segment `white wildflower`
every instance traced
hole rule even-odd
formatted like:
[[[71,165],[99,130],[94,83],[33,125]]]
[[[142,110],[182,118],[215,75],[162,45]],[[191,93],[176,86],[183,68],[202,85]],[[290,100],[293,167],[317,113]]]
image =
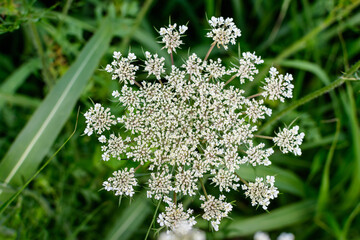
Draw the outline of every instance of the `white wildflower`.
[[[245,79],[248,79],[249,81],[253,81],[255,75],[259,72],[256,66],[264,62],[261,58],[261,57],[256,56],[255,53],[245,52],[243,53],[242,54],[242,58],[239,59],[239,66],[238,66],[231,68],[230,74],[231,73],[235,73],[235,77],[239,77],[240,81],[241,84],[245,83]]]
[[[159,214],[157,221],[160,225],[161,226],[165,226],[171,229],[172,230],[176,229],[180,224],[184,224],[184,222],[191,227],[196,224],[195,217],[194,217],[190,215],[194,212],[193,211],[192,209],[188,209],[185,213],[182,203],[177,204],[177,205],[171,202],[168,202],[168,206],[165,208],[165,212]]]
[[[186,64],[183,64],[182,67],[186,69],[186,72],[190,75],[192,75],[199,76],[204,67],[202,63],[202,61],[194,52],[193,54],[189,56],[188,61],[187,59]]]
[[[280,150],[284,153],[292,152],[295,155],[301,155],[302,153],[300,147],[299,147],[302,143],[305,135],[303,132],[299,133],[299,126],[295,126],[291,129],[285,128],[277,133],[276,132],[276,137],[272,138],[276,146],[279,146]]]
[[[265,119],[265,114],[271,117],[272,111],[271,109],[266,107],[263,105],[264,101],[262,99],[258,101],[254,100],[256,99],[246,100],[247,108],[245,112],[249,119],[250,121],[251,119],[253,123],[256,123],[258,119]]]
[[[291,82],[293,78],[291,74],[286,73],[286,75],[278,74],[278,72],[276,68],[272,67],[269,72],[270,76],[269,78],[265,78],[266,85],[262,87],[265,91],[261,94],[265,97],[267,97],[271,100],[275,100],[279,99],[282,102],[284,102],[284,98],[292,98],[292,93],[294,86]]]
[[[162,57],[159,58],[157,54],[151,55],[147,50],[145,53],[146,58],[145,65],[145,71],[148,72],[148,76],[153,75],[159,80],[161,79],[161,74],[165,73],[164,64],[165,66],[165,59],[166,58]]]
[[[215,79],[220,78],[225,75],[228,74],[228,70],[227,72],[226,69],[221,63],[221,59],[219,58],[215,61],[211,59],[210,59],[205,68],[206,72],[208,72],[210,76],[210,77],[215,78]]]
[[[208,195],[206,200],[205,196],[200,196],[200,200],[202,200],[201,208],[204,209],[204,213],[202,216],[204,219],[211,222],[211,224],[215,231],[218,231],[219,227],[218,226],[220,223],[222,218],[227,217],[229,213],[232,209],[232,205],[231,204],[224,201],[225,197],[224,195],[220,195],[219,199],[217,199],[213,196],[212,195]]]
[[[250,140],[248,149],[245,152],[247,155],[243,157],[241,161],[243,164],[248,163],[252,165],[253,166],[260,165],[269,166],[271,163],[270,159],[269,161],[269,156],[273,154],[274,152],[272,148],[269,148],[265,150],[261,150],[265,147],[265,143],[260,143],[259,145],[255,146],[253,146],[253,142],[251,141]]]
[[[160,200],[164,195],[168,195],[171,190],[172,192],[172,181],[171,183],[172,174],[167,171],[162,171],[164,172],[152,173],[151,172],[151,177],[149,180],[149,186],[150,190],[147,191],[147,197],[151,199],[154,195],[154,199]]]
[[[277,240],[295,240],[295,238],[294,234],[290,233],[282,232],[277,238]]]
[[[102,134],[105,130],[109,130],[111,125],[115,125],[117,123],[115,119],[115,116],[110,113],[110,108],[105,108],[101,106],[102,105],[98,103],[94,105],[96,106],[90,108],[84,115],[86,119],[86,123],[87,125],[84,134],[87,134],[88,136],[92,135],[94,131],[98,134]]]
[[[169,54],[172,52],[176,52],[176,48],[180,48],[178,47],[183,43],[182,40],[180,40],[181,35],[184,34],[187,29],[187,26],[183,26],[185,25],[179,27],[179,32],[177,29],[176,31],[177,24],[172,24],[174,25],[169,25],[169,27],[167,28],[161,28],[159,32],[159,33],[162,38],[162,43],[165,43],[165,46],[163,48],[167,49],[167,50]]]
[[[107,143],[102,149],[103,153],[102,157],[104,161],[108,161],[111,155],[113,158],[117,158],[119,160],[121,160],[121,154],[125,152],[126,148],[126,144],[125,146],[121,136],[116,137],[114,134],[111,134],[108,140],[107,139]],[[106,141],[106,137],[104,142],[105,143]]]
[[[123,170],[118,170],[113,173],[113,177],[108,178],[108,180],[103,183],[103,185],[107,191],[114,191],[116,196],[122,196],[124,195],[132,197],[135,194],[133,186],[137,186],[137,181],[134,174],[134,168],[129,169],[129,172],[127,167]]]
[[[171,231],[167,231],[160,234],[159,239],[160,240],[206,240],[206,236],[205,233],[199,230],[193,228],[186,222],[181,222]]]
[[[223,17],[215,18],[217,17],[212,17],[209,21],[209,23],[212,28],[213,29],[209,32],[208,32],[206,36],[212,38],[215,44],[219,47],[222,45],[226,51],[228,48],[227,44],[231,43],[232,45],[236,44],[236,38],[241,36],[241,32],[240,29],[238,29],[234,23],[232,18],[226,18],[225,21]]]
[[[265,211],[270,203],[270,200],[275,198],[277,197],[279,192],[275,186],[274,185],[275,181],[275,177],[273,176],[266,176],[266,180],[265,182],[263,178],[257,177],[256,176],[255,182],[249,182],[248,185],[243,184],[242,187],[243,190],[247,190],[245,192],[246,197],[250,197],[252,206],[261,205]]]
[[[131,63],[136,59],[136,55],[130,52],[127,57],[121,57],[121,56],[120,52],[114,52],[114,60],[111,65],[112,65],[113,70],[111,71],[113,75],[112,76],[113,81],[114,80],[118,78],[119,82],[124,82],[126,85],[129,81],[130,84],[134,84],[136,71],[140,68]]]
[[[256,232],[254,236],[254,240],[271,240],[270,236],[266,233],[264,232],[258,231],[260,232]]]
[[[195,191],[198,189],[196,184],[196,180],[191,170],[184,170],[180,167],[178,170],[178,172],[175,176],[175,182],[174,191],[178,193],[180,192],[184,194],[184,195],[188,195],[190,196],[195,195]]]
[[[216,175],[211,179],[215,186],[218,186],[221,192],[224,190],[228,192],[230,192],[230,188],[237,190],[237,188],[241,185],[235,182],[237,182],[240,180],[234,173],[227,171],[223,169],[219,169],[216,173]]]

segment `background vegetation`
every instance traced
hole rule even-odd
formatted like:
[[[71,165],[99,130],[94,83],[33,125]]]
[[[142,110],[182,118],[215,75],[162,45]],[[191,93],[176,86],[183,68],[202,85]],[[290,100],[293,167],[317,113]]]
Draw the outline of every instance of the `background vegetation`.
[[[273,239],[282,231],[293,232],[297,239],[360,239],[360,136],[359,127],[360,83],[343,79],[359,79],[360,39],[360,0],[354,0],[272,0],[228,0],[190,0],[102,1],[98,0],[58,1],[2,0],[0,4],[0,149],[0,212],[0,239],[143,239],[152,219],[156,206],[139,192],[131,202],[123,199],[120,208],[116,197],[106,191],[99,191],[103,180],[127,162],[114,161],[102,162],[100,146],[95,138],[81,136],[85,127],[83,115],[79,116],[77,129],[72,137],[55,157],[50,158],[74,131],[78,109],[83,113],[92,105],[90,98],[95,102],[99,101],[120,111],[109,99],[112,91],[119,86],[101,69],[110,61],[113,50],[127,51],[130,47],[138,56],[142,56],[143,49],[159,53],[167,57],[158,42],[156,30],[171,21],[181,24],[188,22],[189,30],[184,40],[183,50],[175,57],[179,63],[188,53],[188,48],[204,57],[211,40],[204,37],[208,27],[206,17],[217,16],[232,17],[241,30],[240,47],[242,51],[254,51],[266,60],[259,77],[249,88],[253,93],[258,90],[257,84],[272,64],[293,74],[295,86],[294,99],[277,107],[269,124],[263,126],[262,130],[267,133],[294,120],[306,134],[302,157],[273,155],[271,168],[241,168],[240,173],[245,179],[252,179],[257,174],[275,173],[282,195],[270,204],[270,213],[252,207],[242,192],[232,192],[227,198],[238,201],[229,219],[224,221],[216,234],[209,231],[209,226],[199,218],[199,227],[208,232],[207,239],[251,239],[256,230],[269,231]],[[236,46],[227,51],[219,50],[211,53],[229,63],[239,53]],[[40,167],[49,163],[11,203],[9,199],[32,177]],[[328,94],[316,91],[328,85],[346,82]],[[152,231],[150,238],[155,238]]]

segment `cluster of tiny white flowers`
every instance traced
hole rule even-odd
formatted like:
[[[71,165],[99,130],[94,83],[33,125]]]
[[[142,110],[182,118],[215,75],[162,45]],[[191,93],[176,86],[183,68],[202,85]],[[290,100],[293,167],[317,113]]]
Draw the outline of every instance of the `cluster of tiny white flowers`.
[[[134,168],[129,169],[129,171],[126,167],[124,170],[120,170],[113,172],[113,177],[108,178],[108,180],[102,183],[106,191],[114,191],[116,196],[121,196],[125,195],[131,197],[135,194],[133,186],[137,186],[137,180],[135,177],[134,172],[135,174]]]
[[[275,145],[279,146],[280,150],[284,153],[292,152],[295,155],[301,155],[302,153],[300,147],[299,147],[302,143],[305,135],[303,132],[299,133],[299,126],[295,126],[291,129],[284,128],[277,133],[276,132],[276,137],[273,138]]]
[[[269,156],[273,154],[274,152],[272,148],[269,148],[265,150],[263,150],[261,149],[265,147],[265,144],[263,143],[258,144],[260,145],[254,146],[252,141],[249,142],[249,147],[246,151],[247,156],[244,156],[241,161],[242,164],[247,163],[251,164],[253,166],[260,165],[269,166],[271,163],[270,159],[269,161]]]
[[[237,188],[241,185],[237,183],[240,179],[234,174],[232,172],[226,171],[223,169],[218,169],[220,170],[216,173],[215,169],[214,171],[213,169],[213,173],[216,175],[212,178],[212,182],[216,185],[214,186],[219,186],[219,190],[222,192],[224,190],[228,192],[230,192],[230,188],[237,190]]]
[[[232,45],[236,44],[236,38],[241,36],[241,32],[240,29],[238,29],[234,23],[232,18],[226,18],[225,21],[223,17],[215,18],[217,17],[212,17],[209,21],[209,23],[212,28],[213,29],[209,32],[208,32],[206,36],[212,38],[214,42],[218,47],[222,45],[226,51],[228,48],[227,44],[231,43]]]
[[[165,208],[165,212],[159,214],[157,221],[160,225],[161,226],[165,226],[171,229],[172,230],[176,229],[179,225],[186,223],[187,225],[191,227],[196,224],[195,217],[194,217],[190,215],[194,212],[193,211],[192,209],[188,209],[185,213],[182,203],[176,204],[172,203],[170,199],[169,201],[167,201],[168,206]]]
[[[226,199],[224,195],[220,195],[218,199],[211,195],[207,195],[207,199],[205,196],[200,196],[200,200],[202,200],[201,208],[204,209],[204,213],[202,216],[204,219],[211,222],[211,224],[215,231],[218,231],[219,227],[218,226],[220,223],[222,218],[227,217],[229,212],[233,209],[231,204],[224,201],[222,201]]]
[[[193,228],[186,222],[180,222],[172,231],[168,231],[161,233],[158,240],[206,240],[206,236],[205,233],[199,230]]]
[[[146,59],[145,64],[145,71],[148,72],[148,76],[152,74],[159,80],[161,79],[161,74],[165,73],[164,64],[165,66],[165,58],[163,57],[159,58],[157,54],[152,55],[150,52],[146,51],[145,54]]]
[[[94,131],[98,134],[102,134],[105,130],[109,130],[111,126],[116,124],[115,116],[111,114],[110,109],[111,108],[105,108],[101,106],[102,105],[98,103],[94,105],[96,106],[90,108],[84,115],[86,119],[86,123],[87,125],[85,129],[84,134],[90,136],[92,135]]]
[[[264,232],[258,231],[260,232],[256,232],[254,236],[254,240],[271,240],[270,236],[265,232]],[[295,240],[295,238],[294,234],[290,233],[282,232],[277,238],[277,240]]]
[[[246,190],[245,195],[251,199],[252,206],[261,205],[265,211],[270,203],[270,199],[273,199],[277,197],[279,192],[277,188],[277,187],[274,186],[275,181],[275,177],[273,176],[266,176],[266,180],[265,182],[263,178],[257,177],[254,182],[249,182],[249,185],[243,184],[241,189]]]
[[[179,31],[176,29],[177,25],[177,24],[170,25],[172,24],[170,24],[168,28],[163,28],[165,27],[160,28],[160,29],[159,33],[162,38],[162,43],[166,44],[165,45],[163,48],[167,49],[168,53],[171,54],[172,52],[176,52],[176,48],[180,48],[178,47],[183,43],[181,39],[180,40],[181,35],[185,33],[187,29],[188,29],[186,25],[183,25],[179,27]]]
[[[123,82],[126,84],[128,80],[130,84],[134,84],[135,76],[136,72],[139,68],[139,67],[131,63],[136,59],[136,57],[134,53],[130,53],[129,52],[128,57],[122,57],[121,53],[119,52],[114,52],[113,59],[114,57],[114,59],[112,63],[107,65],[105,69],[107,72],[112,73],[112,79],[114,80],[118,78],[119,82]]]
[[[247,78],[250,82],[254,80],[254,75],[258,74],[259,70],[255,66],[261,64],[264,62],[261,58],[261,57],[256,56],[255,53],[245,52],[241,54],[243,57],[239,59],[239,66],[238,66],[231,68],[231,73],[235,73],[235,77],[239,77],[240,81],[241,84],[245,83],[245,81]]]
[[[192,226],[196,223],[191,210],[184,211],[182,203],[175,203],[186,196],[197,197],[202,190],[204,195],[199,197],[203,202],[201,206],[204,211],[203,218],[211,222],[212,227],[217,231],[222,218],[226,217],[232,209],[231,204],[225,201],[225,195],[217,197],[207,194],[202,179],[209,176],[212,184],[222,192],[229,192],[240,187],[239,181],[248,183],[235,172],[244,164],[269,166],[271,162],[269,158],[274,152],[272,148],[254,138],[261,120],[271,115],[272,110],[265,106],[265,97],[272,100],[281,99],[278,94],[275,98],[274,87],[264,87],[265,92],[246,97],[245,90],[226,85],[237,77],[242,84],[247,80],[252,81],[258,72],[257,65],[264,63],[261,58],[250,52],[243,53],[238,65],[229,69],[222,65],[221,59],[207,59],[215,44],[223,45],[226,50],[228,43],[234,44],[236,38],[240,36],[240,31],[230,18],[212,18],[209,22],[212,28],[208,36],[213,38],[214,42],[204,60],[196,54],[190,54],[180,67],[174,65],[165,70],[165,59],[155,54],[145,51],[144,71],[159,81],[136,80],[136,73],[140,68],[134,64],[137,58],[132,52],[125,57],[119,52],[114,52],[114,61],[104,69],[121,82],[121,89],[113,91],[112,95],[126,110],[119,118],[112,115],[109,108],[106,109],[97,103],[84,114],[87,125],[85,135],[99,134],[98,139],[102,146],[102,160],[107,161],[113,158],[120,160],[124,158],[139,164],[138,167],[116,171],[103,185],[107,191],[114,191],[116,195],[132,196],[137,182],[134,174],[137,169],[150,171],[147,184],[147,197],[168,203],[168,207],[158,217],[159,225],[173,230],[183,220]],[[272,199],[277,197],[278,191],[274,184],[275,178],[267,175],[266,182],[261,178],[256,178],[255,183],[241,184],[246,196],[250,197],[253,205],[261,205],[265,210]],[[303,133],[298,134],[298,126],[290,130],[286,128],[277,133],[274,139],[265,135],[264,139],[272,139],[283,153],[291,152],[297,155],[301,154],[300,146],[304,137]],[[188,28],[174,24],[166,28],[161,28],[159,32],[166,49],[170,55],[182,44],[181,36]],[[280,94],[284,97],[291,96],[290,75],[279,75],[277,70],[271,70],[269,79],[280,84]],[[108,136],[103,132],[108,129]]]
[[[291,74],[286,73],[286,75],[279,74],[278,70],[276,68],[272,67],[269,72],[270,76],[269,78],[265,78],[266,85],[262,87],[265,91],[261,94],[265,97],[267,97],[271,100],[276,100],[278,99],[282,102],[284,102],[284,98],[292,98],[292,91],[294,87],[294,85],[290,83],[293,79],[293,78]]]

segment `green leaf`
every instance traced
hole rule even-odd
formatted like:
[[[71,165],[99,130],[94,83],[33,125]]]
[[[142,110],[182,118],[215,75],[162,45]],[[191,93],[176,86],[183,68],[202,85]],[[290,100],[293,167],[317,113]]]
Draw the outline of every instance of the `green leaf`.
[[[0,181],[7,185],[18,186],[28,179],[32,176],[47,153],[70,115],[87,82],[90,78],[98,65],[99,61],[108,47],[110,41],[112,36],[112,27],[109,19],[105,19],[102,23],[99,29],[83,49],[77,59],[63,77],[57,81],[57,83],[43,101],[16,139],[5,156],[0,164]],[[0,201],[6,201],[2,195],[2,191],[0,188]]]
[[[22,65],[14,72],[1,84],[0,89],[1,94],[5,96],[11,96],[24,82],[29,75],[35,70],[40,68],[41,64],[39,59],[32,59]],[[0,96],[0,109],[2,108],[7,100],[6,97]]]
[[[105,239],[107,240],[120,239],[125,240],[130,238],[134,232],[138,231],[138,230],[143,222],[151,211],[152,204],[148,201],[144,194],[139,194],[139,196],[132,202],[130,204],[126,209],[121,215],[116,222],[110,229],[108,234]]]
[[[223,233],[219,232],[220,233],[215,234],[215,239],[230,238],[249,235],[253,234],[258,231],[270,231],[276,229],[281,228],[305,221],[311,218],[313,215],[315,207],[315,201],[308,200],[274,210],[269,213],[265,213],[258,216],[253,217],[244,219],[239,219],[235,218],[226,228]]]

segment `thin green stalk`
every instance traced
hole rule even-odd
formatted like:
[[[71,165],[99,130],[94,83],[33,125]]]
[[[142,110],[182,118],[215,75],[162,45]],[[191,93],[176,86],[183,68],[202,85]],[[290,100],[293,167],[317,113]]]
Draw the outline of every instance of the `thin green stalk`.
[[[342,233],[342,234],[339,239],[342,240],[346,240],[347,238],[347,234],[352,222],[356,216],[360,213],[360,203],[358,203],[354,210],[353,210],[348,218],[345,223],[344,226]]]
[[[132,29],[128,35],[124,38],[121,44],[121,49],[123,49],[128,46],[129,43],[132,37],[141,23],[143,19],[148,11],[151,4],[152,4],[153,0],[146,0],[143,6],[138,14],[134,24],[132,27]]]
[[[346,72],[343,76],[338,79],[330,84],[296,101],[293,103],[288,107],[278,113],[270,119],[259,129],[258,133],[260,133],[288,112],[295,109],[300,106],[316,98],[321,96],[337,87],[341,85],[346,81],[355,81],[351,78],[348,78],[352,75],[359,69],[360,65],[360,61],[359,61],[354,64],[350,70]],[[358,82],[358,79],[354,80]]]
[[[4,212],[7,207],[16,199],[27,186],[31,183],[33,179],[35,179],[38,175],[51,161],[61,150],[72,137],[75,133],[77,128],[78,118],[80,110],[80,107],[78,110],[76,123],[75,124],[74,130],[71,134],[67,139],[47,161],[39,168],[36,172],[14,195],[1,205],[0,210],[0,215]]]
[[[326,209],[329,200],[330,176],[330,168],[334,153],[338,140],[340,132],[341,126],[340,120],[337,120],[336,125],[336,130],[333,142],[329,151],[327,157],[322,176],[322,180],[320,188],[318,200],[317,204],[316,217],[320,218],[322,213],[324,209]]]
[[[146,235],[144,240],[147,240],[149,234],[152,226],[154,223],[158,210],[162,201],[160,200],[157,207],[155,212],[151,223],[149,227]]]
[[[47,85],[47,86],[51,88],[54,84],[54,78],[49,70],[48,65],[47,58],[45,55],[44,51],[39,34],[36,27],[34,23],[30,22],[29,23],[29,27],[30,33],[34,46],[37,51],[37,53],[41,60],[42,64],[42,73],[44,80]]]
[[[354,203],[359,201],[360,190],[359,185],[360,187],[360,147],[359,149],[360,143],[360,130],[358,125],[359,123],[357,116],[357,108],[351,84],[347,84],[346,87],[347,87],[349,110],[348,112],[352,139],[352,144],[353,148],[354,158],[352,170],[352,178],[349,189],[347,190],[345,207],[350,207]]]

